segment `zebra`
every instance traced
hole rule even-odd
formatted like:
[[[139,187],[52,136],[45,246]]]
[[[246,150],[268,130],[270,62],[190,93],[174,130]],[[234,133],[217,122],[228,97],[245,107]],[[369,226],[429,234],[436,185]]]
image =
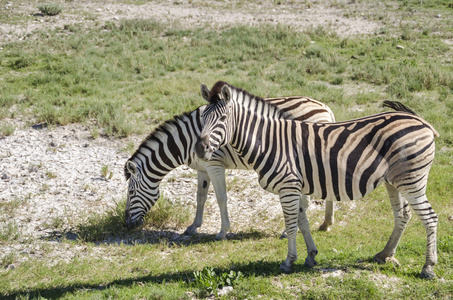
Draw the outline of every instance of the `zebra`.
[[[279,266],[282,271],[291,273],[293,264],[297,259],[296,235],[298,226],[304,237],[308,253],[304,266],[311,267],[317,265],[315,258],[318,252],[311,235],[305,210],[302,205],[301,194],[331,201],[342,201],[362,198],[384,182],[393,209],[395,226],[387,244],[373,259],[382,264],[393,257],[404,230],[411,216],[410,207],[414,210],[425,228],[427,236],[426,262],[420,275],[423,279],[436,277],[432,267],[437,263],[436,237],[438,217],[429,203],[425,193],[429,171],[434,159],[436,130],[427,122],[398,102],[384,102],[390,107],[398,111],[381,113],[353,120],[335,123],[312,123],[285,119],[285,114],[276,107],[245,91],[223,82],[217,82],[211,91],[202,83],[201,88],[203,98],[209,102],[202,115],[204,127],[194,148],[199,158],[209,160],[215,150],[229,144],[258,173],[259,183],[265,190],[279,195],[283,210],[288,240],[288,252],[286,260]]]
[[[162,124],[149,135],[141,144],[135,152],[127,161],[124,168],[125,176],[129,182],[125,215],[125,221],[128,227],[135,227],[142,224],[144,216],[159,198],[159,186],[162,179],[171,171],[181,165],[186,165],[197,171],[198,188],[197,193],[197,205],[195,218],[192,224],[186,228],[185,234],[195,234],[202,224],[204,205],[207,198],[209,183],[213,183],[214,188],[220,210],[221,220],[221,229],[216,236],[217,240],[225,239],[226,234],[230,228],[227,206],[227,199],[225,179],[225,169],[251,169],[248,165],[240,158],[230,146],[223,147],[214,153],[212,161],[208,162],[198,159],[193,150],[195,144],[202,127],[201,116],[205,107],[203,106],[191,112],[180,115]],[[265,101],[276,105],[286,112],[289,118],[322,122],[330,122],[335,120],[333,113],[328,106],[316,100],[306,97],[292,96],[265,99]],[[319,229],[326,230],[334,223],[333,204],[326,206],[325,220]]]

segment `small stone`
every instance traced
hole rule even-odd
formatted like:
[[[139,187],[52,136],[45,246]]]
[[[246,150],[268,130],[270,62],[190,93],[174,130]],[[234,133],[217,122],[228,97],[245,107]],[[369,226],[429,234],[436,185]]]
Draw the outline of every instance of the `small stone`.
[[[438,18],[441,18],[441,14],[438,14],[434,17]]]
[[[233,287],[231,286],[224,286],[222,289],[218,290],[218,296],[225,296],[229,293],[233,291]]]
[[[8,271],[9,270],[12,270],[16,268],[17,267],[13,264],[11,264],[7,266]]]
[[[9,178],[9,177],[7,173],[3,173],[1,176],[1,179],[4,180],[8,180]]]
[[[397,45],[396,48],[397,49],[403,50],[405,48],[403,46],[399,45]]]

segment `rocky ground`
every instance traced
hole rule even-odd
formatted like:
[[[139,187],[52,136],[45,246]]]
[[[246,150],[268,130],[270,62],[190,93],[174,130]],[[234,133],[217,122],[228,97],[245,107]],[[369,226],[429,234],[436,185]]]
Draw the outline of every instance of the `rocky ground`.
[[[314,4],[310,4],[305,1],[290,1],[275,5],[274,1],[263,1],[259,3],[235,1],[153,1],[138,5],[119,3],[111,1],[84,0],[78,1],[65,1],[64,6],[64,13],[51,17],[44,17],[37,8],[41,1],[7,1],[1,0],[0,4],[4,3],[0,8],[0,12],[7,14],[13,14],[26,19],[22,22],[0,23],[0,42],[10,41],[25,38],[28,33],[39,30],[49,30],[75,23],[83,24],[87,27],[108,21],[118,21],[122,19],[142,18],[147,19],[151,18],[156,20],[178,24],[190,27],[203,26],[220,27],[239,24],[249,25],[270,24],[288,25],[296,29],[303,29],[311,26],[315,27],[320,26],[328,27],[345,36],[359,34],[371,34],[377,31],[383,25],[368,18],[371,9],[375,11],[385,10],[384,6],[379,2],[368,7],[356,4],[355,1],[333,1],[339,3],[335,5],[328,1],[324,1]]]
[[[88,125],[71,125],[51,128],[19,118],[7,121],[16,127],[14,134],[0,138],[0,207],[3,211],[0,215],[1,230],[5,233],[7,226],[17,226],[20,237],[17,243],[0,244],[0,258],[12,252],[28,253],[32,256],[42,256],[42,239],[57,227],[63,229],[82,222],[92,214],[106,212],[126,197],[126,184],[123,174],[124,163],[131,154],[126,148],[130,142],[137,146],[145,136],[135,136],[120,140],[111,139],[101,136],[95,139]],[[296,4],[274,5],[272,1],[267,4],[250,4],[235,2],[221,2],[211,1],[206,5],[193,1],[154,1],[139,5],[85,0],[64,3],[64,13],[51,18],[40,15],[37,6],[39,1],[1,1],[0,13],[16,14],[23,17],[20,21],[0,24],[0,43],[27,38],[28,33],[38,30],[47,30],[73,23],[88,25],[108,21],[118,21],[125,18],[150,18],[192,26],[225,26],[238,23],[249,24],[267,23],[274,24],[285,24],[301,29],[309,26],[326,25],[342,35],[374,33],[381,25],[359,14],[354,17],[345,17],[345,8],[328,5],[309,6]],[[277,197],[265,192],[256,184],[256,174],[242,171],[229,171],[227,177],[229,188],[229,209],[233,231],[266,228],[273,228],[276,232],[281,230],[281,209]],[[162,184],[162,193],[172,201],[183,205],[195,215],[196,172],[183,166],[172,172]],[[212,188],[205,212],[205,221],[199,232],[214,234],[220,229],[220,217]],[[78,247],[64,250],[54,243],[56,256],[68,259],[78,251]],[[312,220],[314,224],[323,220]],[[183,233],[183,228],[176,233]],[[318,210],[324,206],[317,205]]]

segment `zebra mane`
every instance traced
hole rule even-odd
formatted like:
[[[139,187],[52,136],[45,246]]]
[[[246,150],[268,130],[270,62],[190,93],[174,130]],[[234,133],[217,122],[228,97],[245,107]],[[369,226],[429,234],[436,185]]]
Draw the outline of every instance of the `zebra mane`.
[[[221,100],[219,96],[221,92],[222,87],[225,85],[238,92],[247,95],[251,99],[253,99],[253,101],[261,102],[265,105],[269,107],[271,107],[277,111],[280,111],[284,116],[289,118],[291,114],[281,109],[280,107],[273,103],[266,101],[262,98],[258,96],[256,96],[243,89],[234,86],[224,81],[217,81],[214,85],[210,91],[208,100],[210,104],[214,104]]]
[[[220,101],[220,99],[219,95],[223,86],[226,85],[232,89],[236,90],[238,92],[246,94],[246,95],[259,101],[264,101],[261,97],[257,96],[254,95],[243,89],[234,86],[224,81],[217,81],[214,85],[210,91],[209,98],[210,99],[208,99],[210,103],[215,103],[219,101]]]
[[[160,140],[163,135],[167,135],[170,129],[176,127],[176,125],[185,119],[190,119],[190,114],[193,112],[185,112],[185,113],[173,117],[173,118],[166,121],[162,123],[149,134],[142,142],[138,148],[130,158],[128,159],[124,167],[124,173],[126,181],[130,179],[131,175],[127,167],[127,162],[132,161],[140,154],[142,149],[145,147],[149,148],[149,145]]]

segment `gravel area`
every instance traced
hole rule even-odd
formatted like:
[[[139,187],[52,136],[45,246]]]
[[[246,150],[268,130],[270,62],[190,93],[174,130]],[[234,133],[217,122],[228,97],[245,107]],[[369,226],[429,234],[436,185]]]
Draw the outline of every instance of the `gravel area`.
[[[13,216],[6,214],[0,214],[0,219],[3,229],[10,223],[17,225],[22,241],[33,239],[38,240],[52,235],[56,228],[61,231],[68,230],[83,222],[92,215],[107,212],[126,197],[126,182],[123,175],[124,164],[131,154],[124,147],[131,142],[138,146],[144,137],[135,136],[120,140],[111,139],[103,137],[93,138],[90,129],[86,126],[76,124],[49,128],[40,124],[32,126],[21,125],[12,135],[4,137],[0,140],[0,206],[5,207],[14,207]],[[277,197],[265,192],[258,186],[256,176],[253,172],[230,170],[227,173],[227,184],[229,188],[229,211],[233,231],[263,228],[281,230],[279,222],[275,222],[276,218],[281,219],[281,208]],[[197,180],[195,171],[185,166],[181,166],[166,176],[161,185],[161,193],[172,202],[187,208],[192,218],[195,213]],[[212,187],[205,209],[204,225],[199,229],[199,233],[216,234],[220,227],[220,215]],[[11,245],[0,244],[0,252],[6,253]],[[179,228],[174,233],[181,234],[185,228]],[[26,244],[20,250],[26,249]]]

